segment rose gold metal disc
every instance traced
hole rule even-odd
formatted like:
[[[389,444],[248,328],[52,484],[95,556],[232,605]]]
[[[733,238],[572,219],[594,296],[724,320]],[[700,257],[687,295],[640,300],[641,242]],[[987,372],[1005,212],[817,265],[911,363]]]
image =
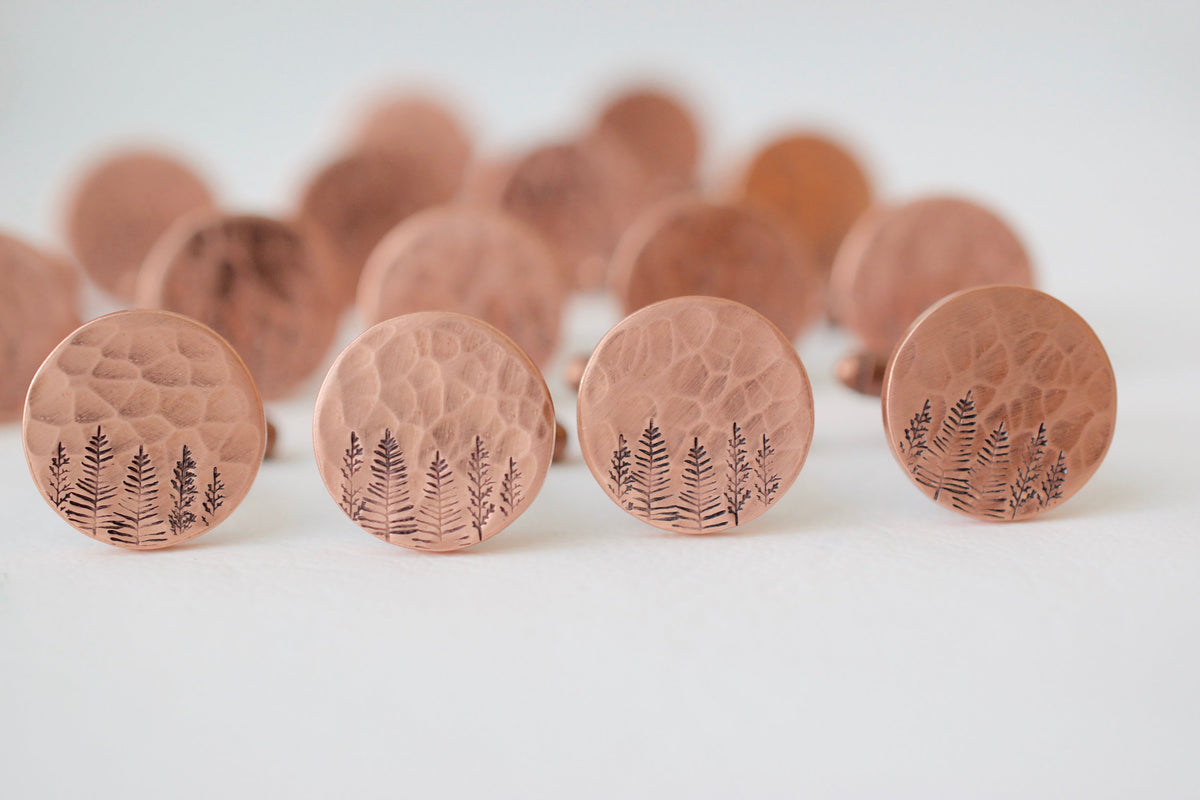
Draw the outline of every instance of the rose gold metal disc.
[[[320,170],[310,181],[302,195],[298,215],[301,221],[321,231],[331,252],[335,277],[334,289],[340,302],[347,304],[353,302],[359,277],[369,255],[382,238],[395,226],[415,212],[450,200],[458,190],[462,178],[445,175],[436,163],[419,155],[388,150],[360,150],[343,155]]]
[[[612,99],[601,111],[594,127],[595,132],[601,136],[614,138],[627,148],[652,183],[654,196],[661,196],[690,188],[694,182],[699,150],[699,131],[692,115],[680,100],[654,88],[643,87],[631,89]]]
[[[10,236],[0,234],[0,362],[0,423],[20,419],[28,387],[38,367],[60,340],[80,325],[76,289],[60,270],[33,248]]]
[[[213,207],[213,199],[205,182],[183,163],[167,155],[148,151],[131,151],[114,154],[90,168],[73,188],[65,216],[66,239],[74,257],[99,286],[122,300],[133,300],[137,273],[153,244],[175,221],[190,211]]]
[[[451,551],[478,543],[500,532],[527,508],[539,490],[551,462],[555,439],[555,420],[550,394],[537,368],[512,340],[481,320],[450,312],[419,312],[378,323],[352,342],[335,361],[319,391],[314,414],[314,442],[318,468],[329,492],[352,521],[384,541],[420,550]]]
[[[823,279],[827,280],[838,246],[853,223],[870,204],[872,191],[867,176],[858,162],[844,147],[824,137],[807,134],[794,134],[774,140],[756,154],[741,177],[738,196],[740,200],[773,213],[799,238],[813,247]]]
[[[821,313],[822,288],[810,254],[769,217],[747,206],[712,203],[695,197],[680,197],[665,201],[649,211],[626,232],[612,261],[612,284],[627,313],[664,299],[688,295],[709,295],[734,300],[756,309],[778,326],[789,339],[793,339]]]
[[[993,213],[972,202],[955,198],[931,197],[879,210],[863,219],[864,233],[852,232],[853,246],[837,256],[830,285],[839,320],[854,332],[867,350],[887,354],[911,322],[932,303],[960,289],[989,284],[1032,285],[1032,268],[1024,248],[1010,228]]]
[[[464,126],[451,110],[435,99],[417,94],[396,94],[377,99],[364,116],[354,137],[355,149],[392,151],[426,161],[430,164],[432,172],[448,185],[459,187],[471,158],[471,142]]]
[[[619,507],[660,529],[705,534],[745,523],[761,515],[791,486],[803,466],[813,434],[813,399],[807,374],[792,344],[766,318],[744,305],[712,297],[683,297],[657,303],[628,316],[604,337],[587,364],[578,396],[578,433],[580,447],[592,474]]]
[[[68,336],[48,357],[33,380],[25,407],[23,431],[26,454],[31,473],[43,496],[74,528],[100,541],[131,549],[158,549],[190,540],[222,522],[247,495],[262,460],[266,433],[262,404],[248,370],[230,346],[209,328],[174,313],[141,310],[120,312],[92,320]]]
[[[321,364],[335,334],[339,309],[328,288],[328,276],[314,257],[311,247],[292,225],[263,217],[204,214],[181,221],[153,250],[139,279],[139,304],[180,313],[207,324],[230,342],[247,364],[264,398],[277,399],[290,395]]]
[[[553,253],[541,237],[519,221],[501,212],[468,207],[442,207],[419,213],[397,226],[372,253],[359,284],[358,307],[368,325],[407,313],[429,310],[455,311],[482,319],[508,334],[536,363],[545,363],[556,349],[566,288]]]
[[[1026,287],[992,286],[961,291],[934,305],[913,324],[897,346],[883,381],[883,424],[894,455],[920,490],[942,505],[980,519],[1001,520],[1026,519],[1064,502],[1084,485],[1098,467],[1111,443],[1116,417],[1116,386],[1111,364],[1098,338],[1082,318],[1056,298]]]

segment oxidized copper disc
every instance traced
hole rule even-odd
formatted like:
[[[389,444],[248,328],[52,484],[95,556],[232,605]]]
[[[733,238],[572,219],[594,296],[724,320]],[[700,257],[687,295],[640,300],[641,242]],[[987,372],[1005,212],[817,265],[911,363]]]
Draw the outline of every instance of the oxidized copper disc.
[[[450,200],[458,190],[462,175],[446,176],[435,163],[418,155],[387,150],[362,150],[343,155],[319,171],[308,184],[300,201],[299,216],[303,222],[316,226],[324,235],[333,257],[334,289],[340,302],[347,304],[353,302],[359,277],[369,255],[382,238],[396,225],[415,212]]]
[[[420,550],[447,551],[471,546],[500,532],[527,508],[541,487],[551,461],[555,439],[555,420],[550,394],[537,368],[509,338],[481,320],[450,312],[421,312],[387,320],[368,329],[339,355],[319,391],[314,416],[314,442],[318,468],[329,492],[352,521],[384,541]]]
[[[856,242],[851,250],[838,256],[830,285],[839,319],[858,336],[867,350],[888,353],[911,322],[932,303],[960,289],[991,284],[1032,285],[1033,277],[1030,261],[1020,241],[1003,221],[979,205],[956,198],[932,197],[880,210],[864,218],[865,236],[852,235]]]
[[[33,248],[12,237],[0,234],[0,423],[20,419],[28,387],[38,367],[56,345],[80,324],[76,289],[57,268]]]
[[[681,101],[659,90],[647,87],[632,89],[611,100],[602,110],[595,124],[595,133],[618,140],[637,161],[651,183],[653,196],[660,196],[690,188],[694,183],[699,151],[699,131],[692,115]]]
[[[122,300],[133,300],[138,271],[152,246],[174,221],[194,209],[213,207],[213,199],[204,181],[185,165],[167,155],[146,151],[129,151],[110,156],[87,171],[72,191],[65,215],[66,240],[75,258],[98,285]]]
[[[139,284],[139,304],[178,312],[207,324],[229,341],[246,362],[264,398],[277,400],[291,394],[322,362],[336,332],[339,310],[329,291],[327,274],[314,258],[312,248],[292,225],[263,217],[205,214],[184,220],[164,237],[147,259]]]
[[[792,344],[766,318],[744,305],[712,297],[681,297],[657,303],[628,316],[604,337],[589,361],[579,390],[578,433],[581,450],[594,477],[621,508],[661,529],[704,534],[745,523],[759,516],[791,486],[803,466],[813,434],[813,400],[808,376]]]
[[[117,312],[91,321],[73,333],[54,350],[34,377],[25,408],[23,432],[28,465],[43,496],[72,526],[95,539],[129,549],[156,549],[178,544],[206,532],[226,518],[248,493],[262,459],[266,433],[262,403],[247,369],[229,345],[209,328],[177,314],[145,310]]]
[[[426,161],[440,183],[457,188],[461,183],[471,157],[471,143],[464,127],[454,113],[433,98],[412,94],[401,94],[379,99],[365,115],[354,138],[355,149],[390,151]]]
[[[665,201],[648,212],[626,232],[612,261],[612,284],[627,313],[663,299],[688,295],[707,295],[743,302],[766,316],[791,340],[820,314],[822,288],[810,254],[769,217],[747,206],[712,203],[695,197],[680,197]]]
[[[740,200],[773,213],[799,238],[813,247],[823,280],[827,279],[839,245],[853,223],[869,207],[872,191],[865,172],[852,155],[840,145],[824,137],[807,134],[794,134],[774,140],[756,154],[741,177],[738,196]]]
[[[1086,483],[1107,453],[1116,420],[1116,386],[1111,364],[1099,339],[1083,319],[1059,300],[1033,289],[1010,286],[991,286],[958,292],[933,306],[912,325],[896,348],[884,378],[883,415],[886,436],[898,461],[923,492],[944,506],[981,519],[1000,520],[1026,519],[1065,501]]]
[[[405,220],[384,239],[370,257],[359,286],[358,307],[368,326],[392,317],[419,311],[434,310],[455,311],[482,319],[510,336],[537,364],[545,363],[555,350],[566,289],[552,251],[540,237],[521,222],[501,212],[465,207],[433,208]]]

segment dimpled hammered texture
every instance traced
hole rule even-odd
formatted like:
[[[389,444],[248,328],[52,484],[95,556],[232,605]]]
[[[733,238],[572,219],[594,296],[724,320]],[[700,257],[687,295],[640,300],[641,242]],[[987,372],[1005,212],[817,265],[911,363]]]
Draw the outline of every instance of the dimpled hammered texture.
[[[546,384],[532,362],[510,339],[480,320],[450,312],[419,312],[378,323],[350,344],[335,361],[320,390],[314,416],[314,443],[319,470],[329,492],[352,521],[384,541],[420,550],[449,551],[478,543],[498,533],[525,510],[541,486],[551,460],[555,435],[553,408]]]

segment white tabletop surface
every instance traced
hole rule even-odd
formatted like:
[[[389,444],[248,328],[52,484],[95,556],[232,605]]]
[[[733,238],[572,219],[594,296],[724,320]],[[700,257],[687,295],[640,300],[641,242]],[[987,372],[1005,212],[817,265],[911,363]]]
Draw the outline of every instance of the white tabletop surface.
[[[208,169],[229,207],[285,212],[306,170],[334,147],[356,98],[386,78],[447,86],[474,121],[485,154],[572,132],[610,83],[649,69],[687,87],[706,118],[708,171],[719,176],[769,133],[798,122],[846,133],[867,157],[885,198],[948,189],[981,198],[1005,214],[1031,245],[1043,286],[1082,313],[1108,348],[1118,377],[1119,423],[1106,463],[1071,502],[1031,524],[980,525],[929,503],[894,463],[882,435],[877,403],[841,390],[829,370],[849,343],[837,332],[816,331],[798,344],[815,382],[817,434],[802,476],[775,510],[736,533],[697,538],[655,532],[612,505],[577,456],[552,472],[532,509],[500,537],[460,555],[434,557],[380,544],[347,521],[321,486],[307,433],[314,391],[273,410],[282,430],[282,459],[265,466],[249,498],[219,530],[176,550],[133,554],[87,540],[57,518],[29,479],[15,425],[0,431],[0,797],[986,797],[1179,798],[1200,796],[1200,510],[1196,448],[1200,155],[1200,6],[1194,3],[720,3],[360,2],[168,3],[5,0],[0,6],[0,227],[53,244],[63,185],[93,150],[133,137],[171,142]],[[617,317],[611,306],[593,297],[574,304],[565,353],[590,346]],[[572,397],[550,372],[562,420],[573,421]]]

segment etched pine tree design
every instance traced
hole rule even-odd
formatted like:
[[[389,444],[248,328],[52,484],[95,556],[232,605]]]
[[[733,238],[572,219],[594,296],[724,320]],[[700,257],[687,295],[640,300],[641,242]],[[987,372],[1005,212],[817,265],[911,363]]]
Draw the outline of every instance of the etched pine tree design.
[[[629,508],[630,504],[627,497],[633,484],[633,478],[630,461],[632,455],[627,442],[623,434],[618,434],[617,448],[613,451],[608,475],[609,481],[609,488],[617,502],[623,508]]]
[[[441,541],[445,536],[463,530],[462,515],[453,487],[454,477],[447,463],[437,450],[427,471],[422,503],[418,516],[418,531],[425,538],[413,540],[428,543]]]
[[[683,487],[679,493],[679,502],[676,506],[678,519],[688,527],[698,531],[719,527],[721,523],[717,520],[725,514],[717,487],[715,469],[705,448],[695,436],[692,445],[685,456],[682,478]]]
[[[68,501],[71,495],[72,485],[70,478],[70,458],[61,441],[57,445],[49,464],[50,488],[47,492],[47,496],[51,503],[62,512],[66,511]]]
[[[631,473],[630,500],[627,507],[646,520],[661,521],[673,521],[676,517],[676,512],[669,502],[670,496],[670,468],[669,457],[661,429],[657,427],[651,419],[641,435],[634,458],[635,466]]]
[[[1038,501],[1039,495],[1037,484],[1042,472],[1042,462],[1047,444],[1045,425],[1043,422],[1036,433],[1032,435],[1026,447],[1021,464],[1017,470],[1017,476],[1010,489],[1009,507],[1011,511],[1011,518],[1015,519],[1017,515],[1027,504]]]
[[[360,496],[361,488],[355,485],[355,477],[362,467],[364,451],[360,439],[355,431],[351,431],[349,435],[349,446],[345,449],[341,471],[343,480],[341,490],[342,494],[339,505],[351,520],[360,520],[367,499]]]
[[[978,451],[971,467],[967,494],[953,496],[953,505],[960,510],[974,510],[993,518],[1004,517],[1007,492],[1007,476],[1010,453],[1009,433],[1005,421],[1001,421],[985,438]]]
[[[106,485],[104,481],[105,466],[113,459],[112,449],[101,427],[97,426],[96,432],[89,439],[80,465],[81,473],[75,487],[69,494],[67,513],[70,519],[93,536],[98,536],[107,524],[112,501],[118,490],[117,485]]]
[[[475,531],[479,541],[483,541],[483,527],[497,508],[490,498],[494,490],[494,481],[490,473],[490,466],[488,462],[490,455],[480,436],[476,435],[472,449],[468,457],[467,479],[469,500],[468,504],[472,527]]]
[[[922,409],[915,414],[904,434],[905,440],[899,443],[900,452],[905,455],[905,463],[910,472],[915,472],[921,457],[928,452],[928,433],[931,422],[931,399],[926,399]]]
[[[948,411],[933,442],[927,457],[921,458],[914,472],[919,483],[933,490],[933,499],[937,500],[943,491],[956,496],[966,495],[969,491],[970,470],[977,424],[977,413],[971,390]]]
[[[205,490],[205,495],[202,504],[202,523],[207,526],[211,526],[216,512],[224,503],[225,484],[220,475],[218,468],[214,466],[212,472],[212,477]]]
[[[112,539],[129,544],[140,545],[167,541],[167,535],[157,509],[159,484],[152,461],[141,444],[128,465],[123,483],[123,496],[114,513],[109,532]]]
[[[781,484],[781,480],[778,474],[773,472],[771,465],[771,458],[775,453],[774,447],[770,444],[768,436],[764,432],[762,436],[761,445],[755,453],[755,492],[757,499],[766,507],[773,502]]]
[[[522,475],[514,458],[510,457],[508,461],[508,466],[502,478],[499,497],[500,501],[500,510],[505,516],[509,516],[513,513],[515,508],[521,501],[521,482]]]
[[[407,479],[407,467],[398,442],[390,430],[386,428],[383,435],[373,452],[370,466],[371,478],[366,488],[366,496],[358,502],[356,518],[351,511],[347,511],[351,518],[360,521],[367,530],[386,541],[393,535],[409,535],[415,533],[416,527]],[[354,450],[353,445],[358,443],[357,436],[352,436],[352,446],[347,452]],[[356,508],[352,503],[348,502],[342,510]],[[344,500],[352,500],[355,496],[344,495]]]
[[[1054,501],[1062,499],[1064,485],[1067,473],[1067,468],[1065,452],[1060,449],[1056,462],[1047,470],[1046,475],[1041,484],[1040,506],[1044,508]]]
[[[168,516],[168,522],[172,534],[176,536],[184,534],[196,521],[196,514],[191,510],[197,494],[196,481],[196,463],[189,448],[186,444],[182,446],[181,457],[176,463],[170,483],[172,494],[172,506]]]
[[[732,425],[732,436],[727,442],[727,470],[726,487],[723,495],[727,513],[733,516],[735,527],[740,521],[740,514],[752,494],[749,486],[751,469],[748,459],[747,440],[736,420]]]

